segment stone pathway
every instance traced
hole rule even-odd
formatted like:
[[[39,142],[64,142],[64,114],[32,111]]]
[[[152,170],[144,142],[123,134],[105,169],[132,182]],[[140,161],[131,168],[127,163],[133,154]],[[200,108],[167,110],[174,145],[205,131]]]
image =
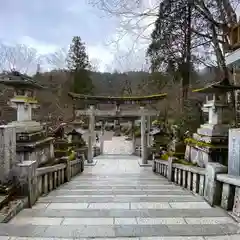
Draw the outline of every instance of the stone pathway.
[[[132,145],[132,141],[127,141],[124,136],[120,136],[122,137],[112,137],[112,140],[105,140],[103,146],[103,153],[106,154],[120,154],[131,155],[133,152]]]
[[[61,187],[44,197],[40,198],[36,205],[31,209],[25,209],[7,224],[0,224],[0,240],[66,240],[94,238],[99,239],[127,239],[150,240],[240,240],[240,226],[222,210],[218,208],[212,208],[199,196],[195,196],[189,192],[169,182],[163,177],[153,174],[150,168],[140,168],[137,161],[138,157],[125,155],[106,155],[99,156],[97,165],[93,167],[87,167],[82,175],[77,176]]]

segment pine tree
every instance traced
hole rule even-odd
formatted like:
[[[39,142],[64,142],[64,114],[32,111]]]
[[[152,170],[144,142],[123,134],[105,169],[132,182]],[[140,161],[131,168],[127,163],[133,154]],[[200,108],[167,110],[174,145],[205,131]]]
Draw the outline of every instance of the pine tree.
[[[86,54],[86,49],[84,44],[79,36],[74,36],[71,43],[67,58],[68,68],[72,75],[73,79],[73,84],[72,89],[74,93],[88,94],[92,92],[93,88],[93,86],[90,74],[90,65],[87,53]]]

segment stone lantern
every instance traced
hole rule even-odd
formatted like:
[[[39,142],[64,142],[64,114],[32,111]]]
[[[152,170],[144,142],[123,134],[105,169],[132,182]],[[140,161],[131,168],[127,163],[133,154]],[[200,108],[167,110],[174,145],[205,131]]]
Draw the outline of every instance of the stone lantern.
[[[14,122],[10,123],[16,127],[16,132],[28,132],[42,130],[40,123],[32,120],[32,109],[38,108],[38,102],[36,98],[36,90],[43,88],[36,83],[29,77],[25,75],[19,73],[19,72],[14,71],[8,74],[2,74],[0,77],[0,83],[13,88],[14,90],[14,96],[10,100],[8,104],[13,108],[17,110],[17,121],[12,121]]]
[[[227,93],[233,90],[240,89],[240,87],[234,86],[228,83],[227,78],[222,81],[216,82],[201,89],[194,90],[194,92],[197,92],[206,94],[206,101],[202,108],[203,112],[208,113],[208,121],[202,125],[197,129],[197,133],[193,133],[193,138],[187,138],[186,141],[187,144],[185,154],[185,159],[194,163],[196,163],[201,167],[205,167],[208,162],[218,162],[227,166],[228,162],[228,134],[230,126],[230,118],[231,114],[229,106],[227,102]]]
[[[54,158],[53,139],[52,137],[46,137],[46,133],[43,125],[39,122],[32,120],[32,110],[38,108],[38,103],[36,97],[36,91],[44,88],[38,84],[30,77],[22,74],[16,71],[13,71],[9,73],[5,73],[0,76],[0,83],[13,88],[14,90],[14,96],[9,100],[9,105],[17,110],[17,120],[12,122],[7,125],[15,128],[16,132],[16,146],[17,156],[18,162],[22,162],[28,160],[37,160],[38,165],[44,164],[50,160]]]

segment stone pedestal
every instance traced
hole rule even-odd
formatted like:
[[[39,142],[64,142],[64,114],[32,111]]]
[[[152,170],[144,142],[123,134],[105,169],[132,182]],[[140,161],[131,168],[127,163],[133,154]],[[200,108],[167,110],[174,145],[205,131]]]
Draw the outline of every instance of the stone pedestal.
[[[46,133],[40,123],[33,121],[25,121],[19,122],[15,121],[8,124],[8,126],[16,129],[16,146],[17,158],[17,162],[36,160],[38,166],[43,165],[49,161],[53,160],[54,156],[53,137],[46,137]]]
[[[11,126],[5,125],[1,125],[0,128],[0,145],[1,143],[0,150],[0,184],[5,184],[3,183],[7,182],[13,178],[13,173],[12,171],[14,167],[17,163],[16,156],[16,135],[15,128]]]

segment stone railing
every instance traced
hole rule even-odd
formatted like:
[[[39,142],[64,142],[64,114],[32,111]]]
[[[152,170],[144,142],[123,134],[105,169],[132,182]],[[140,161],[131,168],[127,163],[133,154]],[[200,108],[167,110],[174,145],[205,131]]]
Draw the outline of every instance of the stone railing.
[[[70,167],[71,171],[71,177],[73,177],[77,175],[78,173],[83,172],[84,168],[84,158],[80,159],[78,159],[76,160],[70,161],[71,169]]]
[[[205,169],[202,168],[189,166],[181,164],[172,163],[171,157],[168,161],[160,160],[154,160],[153,169],[153,171],[167,178],[171,181],[198,194],[203,196],[204,194]]]
[[[21,189],[21,194],[28,197],[28,206],[31,207],[37,200],[42,194],[47,194],[62,184],[71,180],[71,178],[79,173],[83,172],[84,168],[84,157],[76,160],[70,161],[66,158],[62,158],[62,163],[52,166],[37,168],[37,164],[36,161],[25,161],[18,165],[19,171],[19,178]]]
[[[154,160],[152,168],[154,172],[168,178],[168,180],[177,184],[187,189],[204,197],[207,202],[211,205],[215,205],[220,206],[224,209],[228,211],[232,211],[234,217],[235,216],[240,217],[240,177],[232,176],[227,174],[227,167],[222,165],[218,163],[208,163],[206,168],[202,168],[180,164],[173,163],[173,159],[170,157],[168,161],[160,160]]]
[[[167,161],[159,160],[155,160],[153,163],[153,171],[156,173],[161,175],[165,177],[168,177],[168,163]]]
[[[226,174],[217,174],[216,177],[217,183],[217,187],[216,191],[219,191],[219,196],[218,200],[217,197],[215,198],[213,204],[215,204],[219,205],[224,209],[228,211],[232,211],[234,215],[240,217],[240,177],[237,177]]]
[[[36,170],[37,182],[37,186],[38,192],[37,190],[37,195],[40,196],[43,194],[46,194],[59,186],[65,182],[65,176],[66,164],[58,164],[56,165],[47,167],[37,168]]]

